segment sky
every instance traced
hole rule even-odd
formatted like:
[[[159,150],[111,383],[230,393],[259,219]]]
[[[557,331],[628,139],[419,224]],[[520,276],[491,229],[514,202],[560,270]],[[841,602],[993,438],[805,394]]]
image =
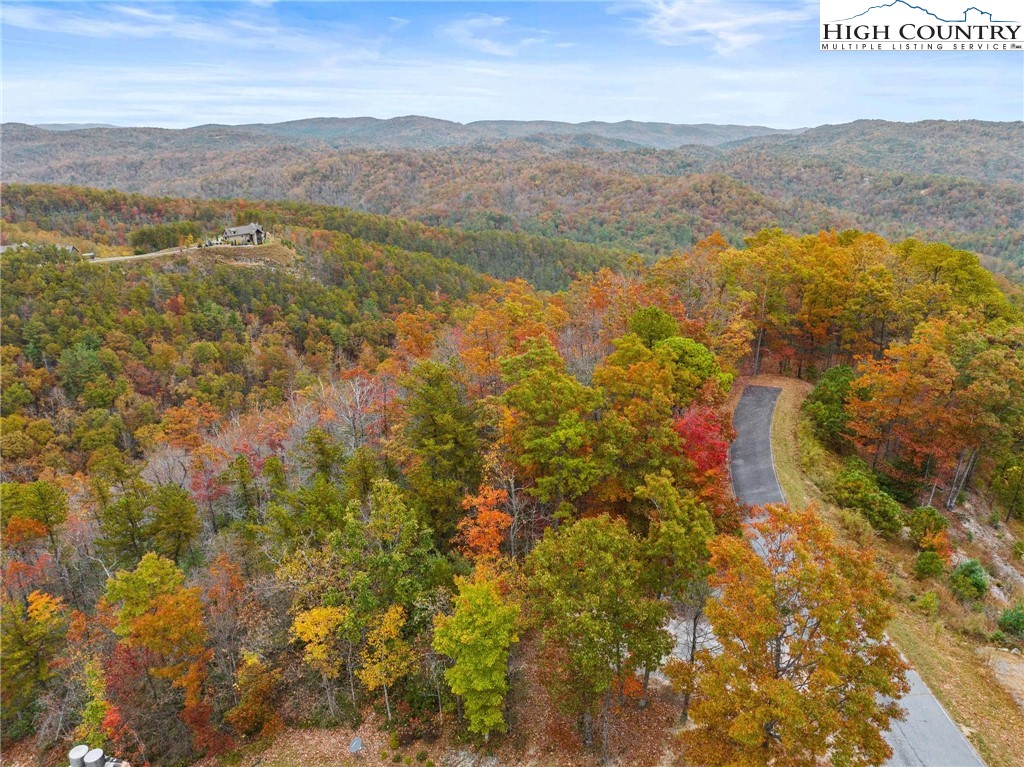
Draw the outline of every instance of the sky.
[[[617,2],[218,2],[2,2],[2,103],[2,121],[104,123],[177,128],[208,123],[274,122],[312,117],[389,117],[417,114],[463,122],[483,119],[620,120],[754,124],[791,128],[872,118],[906,121],[929,119],[1019,120],[1024,116],[1024,54],[1009,52],[821,52],[818,48],[818,1],[797,0],[624,0]]]

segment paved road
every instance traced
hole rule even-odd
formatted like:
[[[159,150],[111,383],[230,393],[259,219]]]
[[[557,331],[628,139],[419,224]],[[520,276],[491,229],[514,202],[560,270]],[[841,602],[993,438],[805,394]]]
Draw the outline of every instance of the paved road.
[[[895,753],[887,763],[888,767],[986,767],[983,762],[917,673],[912,670],[908,674],[911,690],[900,702],[907,710],[907,719],[895,724],[885,737]],[[734,425],[737,435],[730,449],[730,467],[734,493],[739,500],[750,505],[785,502],[774,468],[771,444],[771,426],[775,405],[781,390],[774,387],[746,386],[734,414]]]
[[[753,506],[774,503],[785,503],[785,498],[777,479],[773,459],[771,441],[771,427],[775,404],[782,390],[774,387],[746,386],[734,414],[734,427],[738,435],[730,447],[729,456],[734,495],[742,502]]]

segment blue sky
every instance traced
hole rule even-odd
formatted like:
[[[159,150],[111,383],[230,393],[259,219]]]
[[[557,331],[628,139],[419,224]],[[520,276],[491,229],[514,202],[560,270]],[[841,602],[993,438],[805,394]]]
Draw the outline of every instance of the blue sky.
[[[246,2],[2,2],[2,115],[4,122],[89,122],[177,127],[207,123],[271,122],[317,116],[392,116],[421,114],[465,122],[478,119],[637,120],[758,124],[792,128],[861,118],[1016,120],[1024,114],[1024,54],[971,52],[903,52],[823,53],[817,50],[818,3],[801,0],[646,0],[615,2]]]

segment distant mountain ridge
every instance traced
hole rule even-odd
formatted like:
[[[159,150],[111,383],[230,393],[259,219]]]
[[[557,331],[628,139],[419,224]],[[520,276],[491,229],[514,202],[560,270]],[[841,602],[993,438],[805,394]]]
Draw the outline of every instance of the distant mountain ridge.
[[[177,130],[177,133],[202,135],[218,133],[272,136],[298,142],[319,142],[339,148],[438,148],[513,139],[535,140],[539,137],[556,136],[569,137],[596,145],[618,142],[617,148],[642,148],[668,149],[690,144],[713,146],[753,137],[800,132],[759,126],[669,123],[626,121],[612,123],[597,121],[582,122],[489,120],[463,123],[421,116],[404,116],[387,119],[364,117],[342,118],[331,117],[305,119],[276,123],[259,123],[234,125],[208,124]],[[162,131],[167,129],[138,127],[122,128],[98,124],[49,124],[32,126],[50,131],[68,131],[102,129],[138,131]]]
[[[391,120],[330,118],[238,126],[205,125],[187,129],[109,128],[51,131],[23,124],[4,123],[0,175],[5,183],[67,184],[182,197],[309,201],[462,229],[499,229],[641,251],[657,256],[684,247],[717,230],[736,244],[751,232],[774,226],[797,232],[852,228],[875,231],[892,238],[914,237],[943,241],[998,260],[1013,270],[1024,264],[1024,122],[927,121],[906,124],[872,119],[789,132],[745,126],[490,121],[466,124],[410,116]]]

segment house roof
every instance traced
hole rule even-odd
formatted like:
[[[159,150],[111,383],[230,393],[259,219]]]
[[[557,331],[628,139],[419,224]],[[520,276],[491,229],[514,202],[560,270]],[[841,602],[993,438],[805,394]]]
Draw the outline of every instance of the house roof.
[[[225,236],[233,236],[251,234],[264,231],[262,226],[256,223],[250,223],[244,226],[225,228],[224,232]]]

